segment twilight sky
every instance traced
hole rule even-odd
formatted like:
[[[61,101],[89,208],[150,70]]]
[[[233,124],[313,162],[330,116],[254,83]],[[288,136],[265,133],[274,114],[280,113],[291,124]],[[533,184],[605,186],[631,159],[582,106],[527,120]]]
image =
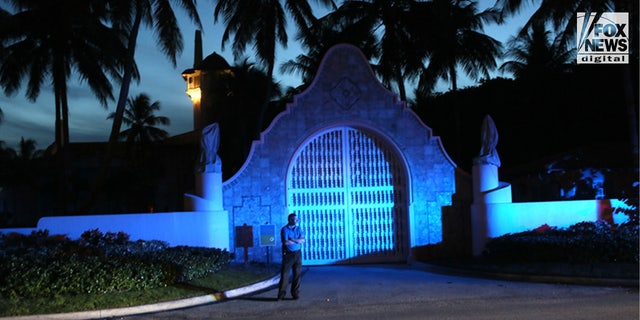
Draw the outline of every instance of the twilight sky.
[[[181,76],[183,70],[193,67],[195,26],[186,18],[178,15],[184,40],[184,50],[178,58],[176,67],[158,50],[153,36],[150,30],[142,29],[139,37],[136,58],[141,76],[140,84],[132,84],[129,97],[146,92],[152,101],[160,101],[160,109],[155,115],[170,117],[171,125],[162,127],[171,136],[188,132],[193,130],[192,104],[185,92],[186,86]],[[8,147],[16,148],[21,138],[35,139],[38,149],[45,149],[54,142],[54,102],[52,90],[50,85],[43,86],[38,98],[34,103],[24,98],[24,83],[23,90],[14,95],[8,97],[0,89],[0,108],[4,114],[4,120],[0,125],[0,141],[4,141]],[[72,76],[68,84],[70,142],[106,142],[111,129],[111,121],[106,119],[109,114],[115,110],[116,101],[110,102],[106,109],[101,105],[87,86]],[[234,64],[230,43],[226,44],[224,52],[220,48],[223,25],[214,25],[213,18],[214,3],[210,0],[199,0],[198,8],[203,27],[203,57],[215,52],[225,58],[230,64]],[[278,74],[280,64],[300,54],[302,49],[294,42],[295,32],[290,21],[289,26],[289,43],[287,49],[280,48],[277,54],[277,61],[274,79],[284,86],[296,86],[301,84],[298,76]],[[518,32],[531,14],[532,9],[522,10],[521,16],[509,19],[505,25],[484,27],[485,33],[500,41],[505,45],[507,40]],[[493,4],[495,0],[479,0],[478,9],[482,10]],[[459,88],[476,84],[459,78]],[[441,87],[438,91],[448,91],[448,84]],[[117,97],[119,89],[116,85],[113,95]],[[248,52],[249,62],[256,62]],[[3,3],[1,6],[6,9],[12,9]],[[180,11],[176,9],[176,14],[181,15]],[[510,76],[497,74],[496,76]]]

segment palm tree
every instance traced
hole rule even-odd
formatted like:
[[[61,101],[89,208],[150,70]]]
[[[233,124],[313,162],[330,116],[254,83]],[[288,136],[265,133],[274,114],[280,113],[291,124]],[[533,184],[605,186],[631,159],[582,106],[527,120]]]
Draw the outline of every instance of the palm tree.
[[[637,29],[631,34],[636,34],[640,28],[638,24],[638,2],[626,0],[572,0],[566,1],[544,0],[538,0],[539,6],[522,29],[521,34],[525,34],[527,29],[531,28],[535,23],[542,22],[549,22],[554,30],[558,30],[564,44],[575,43],[575,36],[576,32],[575,19],[578,12],[597,13],[617,11],[630,13],[630,26],[634,26]],[[518,13],[524,4],[523,0],[497,0],[494,7],[500,10],[504,16],[509,16]],[[630,47],[637,59],[638,50],[637,41],[637,37],[628,37],[631,42]]]
[[[37,149],[37,142],[32,139],[27,139],[25,140],[22,136],[19,146],[19,151],[17,154],[17,159],[23,161],[29,161],[43,156],[44,152],[43,150]]]
[[[115,29],[122,31],[126,37],[126,43],[127,57],[121,86],[115,113],[113,115],[113,123],[109,139],[110,143],[117,141],[120,134],[120,130],[123,120],[125,108],[128,98],[131,81],[137,74],[135,63],[135,54],[139,30],[143,24],[154,29],[157,43],[161,50],[170,60],[175,68],[177,55],[183,51],[183,39],[171,3],[174,1],[166,0],[107,0],[107,6],[110,10],[110,19]],[[202,27],[196,7],[195,0],[179,0],[175,2],[186,12],[188,17],[201,29]]]
[[[572,60],[575,49],[567,51],[557,37],[555,40],[551,39],[552,35],[550,31],[546,30],[544,23],[535,23],[526,35],[513,36],[508,43],[509,49],[505,57],[514,59],[503,63],[498,70],[510,72],[518,79],[529,79],[531,84],[543,81],[544,77],[559,72],[566,71]]]
[[[134,142],[147,143],[164,140],[168,135],[167,131],[157,128],[156,125],[170,125],[170,119],[164,116],[157,116],[153,113],[161,108],[159,101],[151,102],[150,97],[143,93],[135,97],[128,99],[123,118],[123,123],[128,126],[128,129],[121,131],[118,136],[118,140],[123,140],[132,145]],[[107,119],[112,119],[116,116],[116,112],[112,112]]]
[[[263,70],[257,67],[244,58],[231,67],[231,72],[221,75],[214,85],[207,88],[207,95],[215,100],[210,102],[214,105],[226,106],[215,110],[211,121],[219,123],[220,127],[220,139],[219,154],[222,160],[223,178],[232,177],[242,165],[249,153],[255,132],[260,132],[263,128],[256,128],[262,104],[266,100],[270,100],[265,97],[266,85],[271,85],[272,98],[277,98],[280,94],[280,87],[269,79]]]
[[[253,45],[259,63],[266,67],[268,79],[273,79],[276,49],[278,44],[286,47],[288,39],[286,24],[285,8],[291,15],[298,28],[304,32],[314,19],[309,1],[285,0],[283,8],[283,2],[276,0],[256,0],[248,1],[226,0],[217,0],[214,12],[214,23],[221,19],[226,25],[222,38],[222,48],[233,37],[233,43],[232,47],[234,56],[236,60],[244,54],[248,45]],[[271,96],[272,84],[268,83],[266,98],[262,105],[258,119],[257,130],[254,137],[259,137],[260,131],[265,113]],[[335,5],[331,0],[317,0],[316,2],[326,6]]]
[[[0,53],[0,84],[7,95],[15,94],[21,86],[23,78],[28,80],[26,97],[33,101],[37,100],[44,82],[49,80],[53,88],[55,98],[56,146],[60,151],[69,143],[67,83],[73,71],[77,72],[81,80],[85,81],[104,107],[112,97],[112,86],[109,77],[118,78],[122,45],[115,33],[102,22],[103,12],[99,10],[100,1],[67,0],[53,1],[21,0],[9,0],[17,12],[13,14],[2,13],[3,18],[0,24],[0,39],[3,49]]]
[[[0,21],[4,21],[7,21],[10,16],[10,13],[4,9],[2,8],[0,8]],[[2,123],[4,116],[4,115],[1,108],[0,109],[0,124]],[[0,42],[0,45],[3,47],[0,47],[0,49],[3,49],[4,47],[4,42]],[[1,22],[0,23],[0,29],[4,27]],[[1,148],[1,144],[5,142],[1,141],[0,142],[0,146]]]
[[[2,192],[2,196],[6,202],[4,208],[0,208],[0,225],[16,223],[20,225],[26,223],[37,223],[37,219],[43,214],[37,211],[38,205],[43,203],[43,191],[52,189],[48,183],[50,175],[47,174],[47,159],[44,158],[44,151],[36,148],[37,144],[35,140],[22,137],[18,145],[17,151],[12,148],[8,148],[3,141],[0,141],[0,188]]]
[[[233,75],[229,77],[225,78],[224,89],[222,93],[224,101],[221,105],[230,106],[232,108],[220,108],[221,134],[227,136],[222,138],[221,147],[227,142],[226,146],[232,146],[238,150],[237,155],[239,158],[235,162],[240,165],[244,162],[249,152],[254,132],[261,132],[263,128],[255,128],[247,123],[259,124],[258,120],[262,103],[272,97],[267,98],[263,95],[267,94],[264,89],[268,85],[274,86],[265,73],[245,58],[237,63],[232,67]],[[276,93],[280,91],[276,88],[271,88],[271,94]],[[248,90],[252,90],[250,94]]]
[[[123,74],[115,112],[111,115],[113,120],[106,152],[101,168],[96,178],[90,195],[83,206],[83,210],[88,210],[92,207],[100,187],[104,182],[108,173],[112,156],[112,147],[119,139],[132,80],[140,78],[135,62],[135,55],[139,31],[143,25],[154,29],[157,43],[160,49],[170,60],[175,68],[177,55],[183,51],[183,39],[170,0],[107,0],[104,5],[108,10],[108,18],[114,28],[124,34],[126,45],[126,50]],[[201,29],[202,25],[195,4],[197,0],[177,0],[176,3],[186,12],[188,17]]]
[[[554,29],[558,31],[564,45],[571,45],[575,39],[576,29],[575,20],[578,12],[583,12],[597,14],[604,12],[616,11],[629,13],[629,26],[636,29],[630,30],[630,34],[635,36],[629,36],[630,60],[630,66],[623,69],[622,74],[623,79],[624,93],[628,100],[625,104],[628,121],[632,159],[636,165],[638,161],[638,142],[637,101],[634,97],[638,86],[637,78],[631,68],[638,68],[638,39],[637,35],[640,31],[640,25],[638,21],[638,1],[620,0],[572,0],[566,1],[540,0],[540,5],[522,29],[521,34],[526,34],[526,30],[533,27],[537,23],[551,23]],[[517,13],[523,5],[523,0],[497,0],[495,6],[507,16]]]
[[[477,80],[483,77],[489,78],[489,72],[497,67],[497,59],[501,54],[501,46],[500,42],[482,33],[485,23],[493,22],[498,23],[502,21],[497,10],[491,9],[480,12],[476,10],[476,2],[464,0],[435,0],[429,3],[429,8],[424,18],[427,22],[425,30],[435,30],[419,36],[417,43],[425,46],[424,50],[428,52],[428,66],[420,71],[416,96],[430,94],[439,79],[451,82],[451,91],[456,92],[458,88],[457,83],[458,71],[460,67],[471,78]],[[454,136],[450,143],[455,146],[455,158],[460,158],[462,151],[460,106],[454,101],[450,107],[452,111],[454,122]]]
[[[7,95],[15,94],[27,78],[26,97],[35,102],[45,81],[49,80],[54,90],[55,120],[55,138],[58,181],[55,211],[61,213],[67,211],[67,187],[68,183],[66,165],[68,154],[66,146],[69,142],[69,130],[67,88],[67,82],[73,72],[77,73],[81,81],[86,82],[104,107],[113,96],[110,78],[118,79],[123,51],[123,46],[116,32],[103,23],[105,11],[101,0],[65,0],[55,1],[33,0],[9,0],[16,13],[10,14],[2,13],[3,18],[0,22],[0,84]]]
[[[366,1],[346,1],[334,12],[330,14],[330,20],[339,21],[358,30],[364,31],[370,35],[377,35],[376,47],[379,53],[376,57],[377,63],[374,67],[374,71],[380,76],[383,83],[389,88],[392,82],[397,86],[400,99],[406,100],[405,82],[416,77],[426,57],[427,53],[422,46],[417,45],[416,37],[421,33],[425,33],[424,24],[424,11],[428,2],[411,0],[370,0]],[[397,50],[400,48],[411,48],[411,50]]]
[[[349,43],[358,47],[369,60],[378,57],[377,39],[371,32],[371,27],[346,21],[336,13],[331,13],[316,20],[307,30],[310,34],[299,33],[296,38],[301,41],[302,47],[306,49],[308,53],[298,55],[295,59],[289,60],[283,63],[280,67],[281,72],[290,74],[299,73],[302,77],[302,88],[297,88],[298,92],[311,83],[327,50],[333,46],[340,43]]]
[[[11,171],[12,163],[17,157],[17,153],[13,148],[7,147],[6,142],[0,139],[0,187],[6,186],[9,180],[8,177]]]
[[[431,92],[438,80],[442,79],[450,82],[452,91],[457,91],[457,84],[458,66],[475,81],[482,77],[489,78],[489,72],[497,67],[496,59],[501,55],[501,43],[482,32],[485,23],[493,22],[498,23],[502,21],[497,10],[491,9],[480,12],[476,11],[476,2],[464,0],[434,0],[431,4],[430,16],[424,18],[429,22],[425,29],[437,31],[427,35],[427,39],[419,42],[428,45],[429,57],[429,64],[421,73],[418,89],[424,93]]]
[[[127,169],[123,167],[130,177],[134,177],[135,183],[127,182],[123,185],[121,180],[111,177],[111,186],[117,185],[119,190],[127,190],[127,196],[135,193],[135,199],[141,202],[131,205],[138,206],[138,210],[148,209],[148,205],[152,204],[158,178],[161,174],[157,161],[153,161],[156,157],[156,142],[161,142],[168,136],[168,132],[156,126],[161,125],[169,125],[170,121],[168,117],[154,115],[156,111],[161,110],[159,101],[152,102],[148,95],[143,93],[128,99],[122,122],[127,128],[119,133],[118,139],[126,142],[126,148],[130,165]],[[107,118],[112,119],[117,115],[113,111]]]

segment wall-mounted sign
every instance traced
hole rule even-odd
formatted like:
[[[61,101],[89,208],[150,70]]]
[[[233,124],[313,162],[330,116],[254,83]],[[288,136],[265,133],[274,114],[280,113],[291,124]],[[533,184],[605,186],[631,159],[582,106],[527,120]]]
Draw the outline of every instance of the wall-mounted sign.
[[[260,225],[259,232],[259,245],[262,246],[275,246],[276,244],[276,230],[275,225]]]
[[[238,247],[253,247],[253,231],[252,226],[249,226],[245,224],[242,226],[236,226],[235,229],[236,237],[235,235],[236,245]]]

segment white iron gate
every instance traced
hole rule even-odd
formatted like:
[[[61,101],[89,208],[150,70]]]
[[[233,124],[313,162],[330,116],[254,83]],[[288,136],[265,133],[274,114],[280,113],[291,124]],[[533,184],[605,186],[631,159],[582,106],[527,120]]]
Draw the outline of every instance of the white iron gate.
[[[309,265],[345,263],[386,262],[406,260],[407,248],[407,203],[405,195],[406,182],[403,164],[384,141],[367,133],[348,127],[339,127],[323,133],[310,140],[298,151],[289,170],[287,182],[287,202],[289,211],[298,213],[301,227],[305,230],[307,240],[303,250],[303,263]]]

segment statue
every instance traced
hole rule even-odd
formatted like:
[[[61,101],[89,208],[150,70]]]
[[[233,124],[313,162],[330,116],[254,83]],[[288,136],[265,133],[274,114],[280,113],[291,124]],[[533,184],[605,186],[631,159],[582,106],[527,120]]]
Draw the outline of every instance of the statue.
[[[200,150],[199,163],[197,169],[198,172],[221,172],[221,161],[217,153],[220,142],[219,123],[214,123],[207,126],[202,130],[201,137]]]
[[[473,160],[473,164],[491,164],[500,167],[501,163],[498,155],[496,150],[496,146],[498,141],[498,133],[492,118],[487,114],[483,120],[481,128],[481,147],[479,156],[475,157]]]

